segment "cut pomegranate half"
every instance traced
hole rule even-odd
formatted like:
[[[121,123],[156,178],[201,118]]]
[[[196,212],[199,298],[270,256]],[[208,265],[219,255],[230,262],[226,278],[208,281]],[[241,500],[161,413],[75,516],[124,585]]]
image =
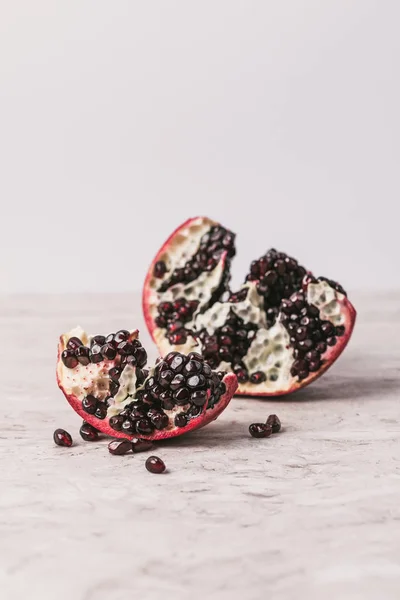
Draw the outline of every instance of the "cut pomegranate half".
[[[287,394],[305,386],[325,372],[341,353],[349,341],[355,323],[356,313],[343,288],[333,281],[322,277],[316,278],[293,258],[273,249],[252,263],[244,284],[234,294],[229,290],[230,260],[235,254],[234,243],[235,235],[223,226],[207,218],[197,217],[187,221],[173,233],[158,253],[148,272],[143,289],[143,311],[148,328],[162,355],[177,349],[187,352],[198,350],[213,368],[235,372],[239,382],[238,394],[264,396]]]
[[[213,371],[203,357],[194,352],[187,355],[176,352],[169,353],[164,360],[159,359],[153,368],[146,369],[147,354],[138,338],[138,331],[122,330],[114,334],[90,336],[79,327],[69,333],[61,336],[58,349],[57,382],[73,409],[91,425],[101,432],[110,436],[131,438],[136,437],[152,440],[160,440],[176,436],[201,427],[218,417],[228,404],[237,388],[237,377],[233,374]]]

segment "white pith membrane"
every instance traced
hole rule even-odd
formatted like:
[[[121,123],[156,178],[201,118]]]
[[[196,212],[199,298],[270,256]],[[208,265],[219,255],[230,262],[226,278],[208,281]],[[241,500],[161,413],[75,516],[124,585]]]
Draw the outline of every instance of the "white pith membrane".
[[[172,242],[168,247],[166,251],[159,254],[156,260],[165,262],[168,271],[162,278],[157,278],[152,274],[148,282],[149,295],[147,300],[150,317],[154,322],[158,314],[158,305],[162,302],[172,302],[179,298],[184,298],[188,301],[195,300],[200,302],[191,319],[184,324],[186,329],[190,329],[195,322],[196,317],[209,302],[213,294],[218,288],[223,277],[226,260],[224,254],[212,271],[203,271],[197,279],[188,283],[177,283],[164,292],[158,291],[163,282],[168,280],[173,271],[184,266],[187,261],[197,252],[202,237],[214,226],[219,224],[210,219],[204,218],[198,218],[192,220],[182,227],[174,237]],[[196,348],[196,343],[190,336],[185,344],[172,346],[166,337],[164,328],[155,327],[152,333],[155,342],[163,355],[172,349],[185,354]]]
[[[148,370],[148,374],[143,382],[138,385],[137,378],[137,372],[138,368],[129,364],[125,365],[118,379],[119,389],[113,398],[110,394],[110,385],[111,379],[108,372],[114,367],[121,368],[120,362],[122,357],[118,355],[114,360],[104,360],[86,365],[79,364],[73,368],[69,368],[63,363],[61,356],[71,338],[79,338],[85,346],[90,346],[91,341],[94,336],[87,334],[81,327],[77,327],[60,337],[58,352],[57,375],[59,386],[75,410],[78,408],[79,414],[102,431],[102,422],[108,422],[109,418],[120,414],[122,410],[133,402],[144,404],[139,400],[134,398],[136,392],[145,388],[145,384],[154,374],[156,367],[144,367],[139,371]],[[212,412],[215,419],[228,403],[237,386],[236,378],[229,374],[223,380],[230,392],[222,395],[211,408],[209,404],[211,393],[209,389],[207,393],[207,400],[203,407],[199,408],[199,413],[193,418],[194,422],[205,413]],[[99,419],[91,414],[85,414],[81,403],[88,395],[92,395],[101,402],[107,401],[108,407],[105,419]],[[164,434],[172,430],[176,431],[177,427],[174,423],[175,416],[181,413],[186,413],[190,405],[190,401],[182,406],[177,404],[171,409],[162,408],[162,412],[168,416],[169,420],[168,425],[159,430],[154,431],[156,437],[169,437]],[[138,329],[130,332],[130,341],[138,339]],[[137,436],[154,438],[153,434],[146,435],[137,434],[125,434],[125,437]],[[111,430],[111,434],[119,438],[119,432]],[[187,427],[181,427],[182,433]],[[151,404],[147,408],[152,409]],[[157,409],[156,403],[153,407]],[[225,399],[221,403],[221,398]]]

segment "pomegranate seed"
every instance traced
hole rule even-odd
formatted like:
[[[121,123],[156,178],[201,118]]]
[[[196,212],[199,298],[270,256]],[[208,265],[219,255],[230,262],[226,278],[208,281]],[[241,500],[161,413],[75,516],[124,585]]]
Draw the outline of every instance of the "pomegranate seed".
[[[164,463],[159,457],[155,456],[150,456],[146,461],[145,466],[148,471],[152,473],[159,474],[163,473],[164,472],[166,468]]]
[[[176,415],[174,420],[175,426],[181,428],[186,426],[187,424],[187,418],[185,414],[181,413]]]
[[[82,341],[79,338],[75,337],[71,337],[68,341],[67,345],[67,349],[74,351],[79,347],[83,345]]]
[[[260,371],[258,371],[250,375],[250,382],[254,384],[259,384],[265,381],[266,379],[266,374]]]
[[[132,449],[134,453],[143,452],[149,450],[153,448],[153,443],[150,441],[139,438],[133,438],[131,442],[132,446]]]
[[[129,440],[125,439],[123,440],[114,440],[109,443],[108,448],[109,452],[114,455],[123,455],[127,453],[132,450],[132,444]]]
[[[88,423],[84,421],[79,431],[80,434],[83,440],[88,441],[97,441],[99,438],[99,434],[97,429]]]
[[[78,364],[78,361],[73,351],[68,349],[67,349],[62,352],[61,357],[61,358],[63,362],[66,367],[71,369],[75,368]]]
[[[159,261],[155,263],[154,270],[154,276],[157,278],[162,278],[165,274],[167,272],[167,268],[165,262],[163,261]]]
[[[183,331],[184,332],[173,333],[173,334],[169,336],[170,343],[174,345],[181,345],[186,343],[187,339],[186,333]]]
[[[251,436],[257,438],[261,438],[268,437],[270,436],[272,432],[272,428],[269,424],[259,423],[254,423],[249,426],[249,431]]]
[[[53,434],[53,439],[56,445],[66,447],[71,447],[73,442],[71,436],[66,430],[62,429],[56,429]]]
[[[276,414],[272,414],[267,417],[266,425],[270,426],[272,430],[272,433],[278,433],[281,429],[281,422],[277,415]]]
[[[87,366],[90,362],[90,349],[82,345],[75,350],[75,355],[79,363],[85,366]]]

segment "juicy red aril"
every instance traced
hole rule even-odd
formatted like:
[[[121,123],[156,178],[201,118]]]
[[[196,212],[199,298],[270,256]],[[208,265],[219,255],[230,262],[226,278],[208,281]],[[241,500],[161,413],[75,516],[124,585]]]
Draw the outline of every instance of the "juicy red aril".
[[[121,370],[121,369],[117,367],[114,367],[110,369],[109,373],[108,373],[110,378],[116,381],[118,381],[122,371]]]
[[[165,274],[167,272],[167,268],[165,262],[163,261],[159,261],[155,264],[154,269],[154,276],[157,278],[162,278]]]
[[[259,423],[254,423],[249,426],[249,431],[251,436],[257,438],[261,438],[268,437],[270,436],[272,432],[272,428],[269,424]]]
[[[185,427],[187,424],[187,417],[185,414],[181,413],[175,416],[174,422],[177,428],[178,427]]]
[[[102,346],[105,342],[106,344],[106,337],[102,335],[95,335],[91,340],[91,346],[96,345]],[[112,337],[112,334],[111,335]]]
[[[135,423],[130,419],[124,419],[121,430],[125,433],[132,435],[132,434],[136,432]]]
[[[156,323],[157,327],[163,328],[167,327],[167,323],[168,323],[167,319],[161,316],[157,316],[155,320],[155,325]]]
[[[137,433],[145,435],[147,434],[151,434],[154,428],[151,422],[147,419],[139,419],[136,424],[136,429]]]
[[[109,452],[114,455],[124,455],[131,451],[132,449],[132,445],[130,441],[128,440],[114,440],[109,443],[108,448]]]
[[[248,374],[246,370],[244,369],[238,369],[240,370],[235,370],[235,373],[239,382],[240,383],[244,383],[248,381]]]
[[[139,438],[133,438],[131,441],[132,449],[134,453],[143,452],[143,451],[147,451],[153,448],[153,443],[150,441]]]
[[[61,358],[63,362],[66,367],[71,369],[75,368],[78,364],[78,361],[73,351],[68,349],[67,349],[62,352],[61,357]]]
[[[155,429],[161,430],[167,427],[169,423],[169,419],[167,415],[164,413],[158,413],[151,417],[151,423],[157,428]]]
[[[165,411],[166,410],[171,410],[174,408],[175,404],[170,395],[164,395],[164,393],[163,392],[160,396],[161,404]]]
[[[113,380],[110,380],[109,385],[109,391],[111,395],[111,396],[115,396],[119,390],[119,386],[120,387],[118,382]]]
[[[75,350],[75,355],[79,363],[83,365],[83,366],[87,366],[90,362],[90,351],[88,347],[82,345]]]
[[[140,368],[144,367],[147,361],[147,354],[146,350],[142,347],[138,347],[134,352],[135,358],[136,358],[138,367]]]
[[[317,360],[313,361],[311,361],[308,363],[308,367],[310,372],[315,372],[319,370],[321,366],[321,361]]]
[[[98,401],[93,395],[89,395],[83,399],[82,404],[83,410],[89,414],[95,414],[98,402]]]
[[[159,309],[160,313],[165,314],[171,313],[173,310],[173,306],[171,302],[162,302],[161,304],[160,302]]]
[[[327,336],[331,335],[334,331],[334,326],[328,321],[326,321],[322,323],[321,328],[322,332]]]
[[[90,355],[92,364],[93,363],[98,363],[102,361],[103,357],[101,353],[101,346],[96,344],[94,344],[91,348],[91,353]]]
[[[106,418],[107,414],[107,407],[105,403],[103,402],[98,402],[94,415],[99,419],[102,420]]]
[[[188,364],[187,362],[184,369],[185,373],[200,373],[202,370],[202,364],[197,360],[189,360]]]
[[[299,380],[302,380],[307,378],[309,374],[309,372],[308,368],[303,370],[302,370],[298,372],[298,376]]]
[[[75,337],[71,337],[68,341],[67,345],[67,349],[74,351],[79,347],[83,345],[82,341],[79,338]]]
[[[181,387],[185,380],[184,376],[181,374],[177,374],[171,382],[170,386],[171,390],[175,391],[176,390],[180,387]]]
[[[137,404],[131,406],[131,416],[138,419],[147,417],[146,416],[146,409],[144,404],[142,405]],[[148,415],[153,414],[151,411],[153,410],[151,408]]]
[[[96,441],[99,439],[99,435],[98,430],[88,423],[84,422],[80,428],[79,432],[83,440],[88,441]]]
[[[186,333],[182,330],[182,331],[175,333],[171,334],[169,337],[171,344],[178,345],[182,345],[186,343],[187,339],[187,337]]]
[[[193,392],[191,395],[191,400],[195,406],[200,406],[200,407],[204,405],[207,399],[207,391],[205,390],[200,390]]]
[[[114,340],[117,345],[123,341],[129,340],[128,339],[130,335],[129,331],[125,330],[119,330],[114,336]]]
[[[193,375],[187,379],[187,385],[191,388],[195,388],[204,385],[205,381],[204,377],[201,375]]]
[[[56,445],[61,446],[67,447],[71,447],[73,442],[71,436],[66,430],[62,429],[56,429],[53,434],[53,438]]]
[[[272,430],[272,433],[278,433],[281,429],[281,422],[277,415],[276,414],[272,414],[268,416],[266,423],[266,425],[270,426]]]
[[[264,372],[258,371],[259,372],[255,372],[250,375],[250,381],[251,383],[258,384],[263,382],[266,380],[266,376]]]
[[[176,404],[180,405],[184,405],[185,404],[189,401],[190,393],[188,389],[184,387],[176,390],[173,395],[173,399],[174,399]]]
[[[170,370],[165,370],[160,373],[159,380],[160,385],[164,388],[165,387],[169,387],[169,385],[174,378],[174,373]]]
[[[306,338],[307,334],[307,329],[304,327],[298,327],[295,332],[295,336],[297,340],[303,340]]]
[[[101,351],[102,357],[105,359],[112,360],[116,358],[117,352],[114,346],[113,345],[108,343],[102,346]]]
[[[121,355],[125,355],[132,354],[134,350],[133,344],[127,341],[123,341],[117,345],[117,349],[118,351]]]
[[[160,474],[164,472],[166,468],[164,463],[159,457],[155,456],[150,456],[146,461],[145,466],[148,471],[155,474]]]

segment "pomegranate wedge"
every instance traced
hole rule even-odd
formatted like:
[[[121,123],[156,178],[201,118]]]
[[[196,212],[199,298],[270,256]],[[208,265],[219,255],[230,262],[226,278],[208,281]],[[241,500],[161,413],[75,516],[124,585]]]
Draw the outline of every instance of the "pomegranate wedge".
[[[346,347],[354,327],[356,312],[342,287],[334,281],[322,277],[316,278],[292,257],[272,249],[259,259],[252,262],[244,283],[237,292],[232,292],[229,288],[231,258],[235,255],[234,243],[235,235],[223,226],[205,217],[190,219],[173,232],[157,254],[148,272],[143,289],[143,310],[148,329],[163,356],[174,350],[187,352],[196,351],[202,354],[213,369],[235,372],[239,381],[238,395],[275,396],[289,393],[305,386],[325,372]]]
[[[218,417],[228,404],[237,388],[237,377],[233,374],[213,371],[201,355],[194,352],[187,355],[177,352],[172,352],[150,369],[145,368],[148,355],[138,339],[138,332],[123,330],[104,336],[100,335],[90,336],[79,327],[69,333],[61,336],[58,349],[57,378],[58,384],[72,407],[86,422],[100,432],[114,437],[141,438],[152,440],[171,438],[201,427]]]

